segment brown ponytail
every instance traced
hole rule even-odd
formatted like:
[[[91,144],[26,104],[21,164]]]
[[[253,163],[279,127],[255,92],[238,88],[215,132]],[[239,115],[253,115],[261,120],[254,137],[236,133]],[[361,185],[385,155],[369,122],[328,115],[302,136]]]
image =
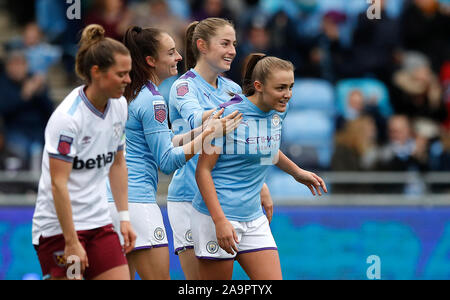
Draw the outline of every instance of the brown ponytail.
[[[106,71],[111,66],[115,64],[114,54],[118,53],[124,55],[129,55],[129,52],[123,44],[110,38],[105,37],[105,31],[102,26],[95,24],[91,24],[84,29],[79,43],[79,49],[76,55],[75,70],[77,75],[89,85],[91,82],[91,76],[90,71],[93,66],[97,65],[101,71]]]
[[[147,64],[146,57],[150,56],[157,59],[158,53],[158,49],[160,45],[159,39],[163,31],[155,28],[143,28],[136,26],[128,28],[124,36],[124,43],[130,52],[132,59],[132,69],[130,73],[131,84],[128,85],[125,90],[124,95],[128,102],[130,102],[135,99],[146,82],[150,79],[154,82],[156,80],[153,68]]]
[[[267,79],[274,71],[279,70],[283,70],[294,71],[294,65],[289,61],[283,60],[279,58],[271,56],[267,56],[262,53],[252,53],[247,56],[244,61],[242,73],[242,86],[243,94],[247,96],[252,96],[255,92],[254,82],[258,81],[264,84]]]

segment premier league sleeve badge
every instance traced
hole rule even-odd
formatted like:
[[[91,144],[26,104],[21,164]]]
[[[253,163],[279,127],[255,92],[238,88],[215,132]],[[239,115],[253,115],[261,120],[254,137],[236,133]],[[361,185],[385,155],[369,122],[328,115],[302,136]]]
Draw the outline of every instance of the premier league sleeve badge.
[[[153,104],[154,112],[154,116],[155,120],[162,124],[167,118],[167,112],[166,103],[163,101],[154,101]]]
[[[65,135],[61,134],[59,140],[57,149],[60,154],[65,156],[69,154],[71,150],[71,146],[73,142],[73,138]]]

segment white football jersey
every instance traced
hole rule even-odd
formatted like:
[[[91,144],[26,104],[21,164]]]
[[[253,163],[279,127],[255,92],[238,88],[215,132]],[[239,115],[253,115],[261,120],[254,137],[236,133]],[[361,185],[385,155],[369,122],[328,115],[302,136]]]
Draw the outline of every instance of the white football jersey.
[[[46,237],[61,234],[62,230],[55,209],[49,167],[49,157],[66,161],[73,164],[68,183],[68,188],[72,209],[73,221],[77,231],[98,228],[112,223],[108,207],[106,192],[106,180],[117,151],[123,150],[125,142],[124,130],[127,117],[127,103],[124,97],[109,100],[104,114],[97,110],[89,101],[84,92],[84,85],[73,90],[56,109],[49,120],[45,132],[45,147],[43,155],[42,172],[39,183],[38,195],[33,220],[32,236],[34,245],[38,245],[40,236]]]

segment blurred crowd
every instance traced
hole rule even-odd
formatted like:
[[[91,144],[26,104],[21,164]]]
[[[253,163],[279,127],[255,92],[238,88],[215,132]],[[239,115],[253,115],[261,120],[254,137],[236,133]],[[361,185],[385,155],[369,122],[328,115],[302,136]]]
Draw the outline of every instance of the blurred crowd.
[[[299,82],[312,79],[332,86],[334,105],[327,114],[333,122],[330,157],[326,164],[311,166],[316,169],[336,171],[450,171],[450,2],[445,0],[373,0],[371,5],[365,0],[117,0],[82,0],[81,20],[69,20],[66,16],[67,4],[60,0],[29,0],[21,1],[5,0],[8,11],[23,33],[3,44],[5,51],[0,73],[0,92],[3,96],[0,105],[1,130],[0,143],[0,169],[31,169],[33,164],[33,156],[42,148],[44,127],[58,99],[50,99],[48,88],[48,71],[55,63],[65,67],[67,84],[71,86],[78,84],[73,72],[74,58],[80,31],[86,24],[97,23],[104,27],[108,36],[121,40],[126,29],[131,25],[162,27],[174,37],[180,52],[184,52],[184,30],[191,21],[212,17],[228,18],[235,24],[238,39],[237,56],[228,75],[235,82],[241,82],[241,63],[250,52],[261,52],[291,60],[296,67],[295,75]],[[387,95],[373,94],[365,85],[373,83]],[[286,150],[294,161],[302,163],[299,151]],[[297,91],[302,94],[302,89],[296,89],[292,101],[296,101]],[[180,63],[180,75],[185,71]]]

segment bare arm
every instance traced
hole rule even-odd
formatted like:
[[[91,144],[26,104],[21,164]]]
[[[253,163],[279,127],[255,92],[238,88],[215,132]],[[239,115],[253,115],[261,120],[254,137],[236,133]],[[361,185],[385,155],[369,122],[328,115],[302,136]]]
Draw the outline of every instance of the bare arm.
[[[126,163],[124,155],[123,156],[123,150],[117,152],[113,163],[110,168],[109,177],[111,190],[115,203],[118,212],[128,211],[128,176]],[[122,235],[124,238],[124,244],[125,252],[129,253],[134,247],[136,236],[131,226],[130,221],[120,221],[120,228]]]
[[[65,244],[64,255],[66,259],[73,255],[77,256],[80,260],[81,266],[81,273],[84,273],[85,268],[89,266],[86,252],[79,241],[73,220],[71,203],[68,188],[67,186],[70,174],[72,170],[72,163],[49,157],[49,166],[51,179],[52,191],[56,213],[64,236]]]
[[[320,186],[326,194],[327,193],[327,189],[325,184],[323,180],[319,176],[314,173],[304,170],[299,167],[293,162],[283,153],[280,150],[278,153],[278,161],[276,164],[276,166],[293,177],[296,181],[301,183],[305,185],[309,188],[313,195],[316,195],[316,191],[319,196],[323,195],[321,194]]]

